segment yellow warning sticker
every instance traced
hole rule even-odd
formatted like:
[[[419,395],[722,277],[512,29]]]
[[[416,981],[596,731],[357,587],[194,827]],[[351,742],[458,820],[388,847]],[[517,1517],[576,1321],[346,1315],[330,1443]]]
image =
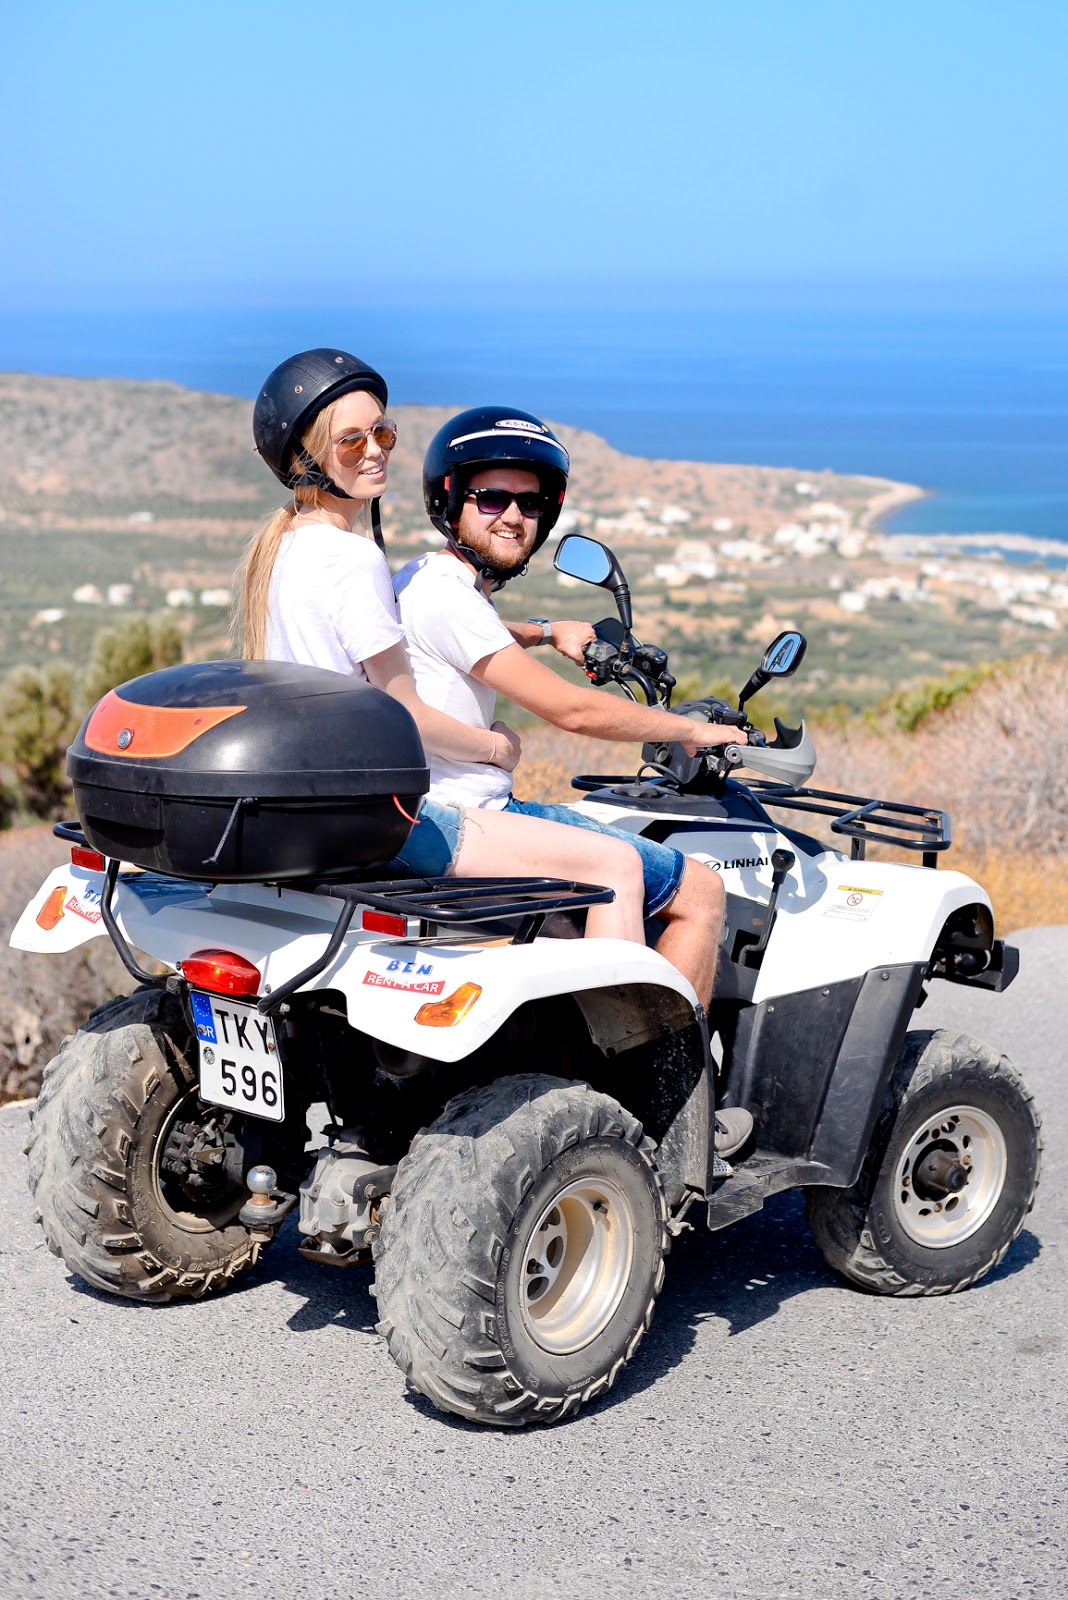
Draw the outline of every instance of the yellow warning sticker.
[[[829,891],[823,914],[849,921],[861,921],[868,920],[877,907],[883,891],[855,885],[840,884]]]

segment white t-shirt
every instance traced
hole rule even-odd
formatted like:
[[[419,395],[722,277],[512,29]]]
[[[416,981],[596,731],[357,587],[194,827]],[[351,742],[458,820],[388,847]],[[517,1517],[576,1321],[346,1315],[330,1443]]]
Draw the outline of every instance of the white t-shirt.
[[[291,528],[284,536],[273,569],[269,591],[267,630],[267,658],[302,663],[367,679],[362,662],[404,640],[385,556],[371,540],[324,521]]]
[[[484,658],[515,643],[489,598],[482,593],[475,572],[447,552],[418,557],[404,566],[393,578],[399,612],[417,692],[425,702],[471,727],[490,729],[494,716],[496,692],[470,676],[470,669]],[[475,807],[502,808],[512,796],[511,775],[505,770],[479,763],[456,761],[432,754],[430,758],[430,798]]]

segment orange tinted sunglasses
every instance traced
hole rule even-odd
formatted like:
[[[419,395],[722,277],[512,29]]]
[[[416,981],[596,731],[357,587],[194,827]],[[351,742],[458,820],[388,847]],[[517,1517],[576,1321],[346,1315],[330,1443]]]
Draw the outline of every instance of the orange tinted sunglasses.
[[[346,434],[334,444],[340,466],[350,469],[358,465],[366,454],[368,439],[372,440],[381,451],[387,454],[396,446],[398,434],[395,422],[387,417],[382,417],[371,428]]]

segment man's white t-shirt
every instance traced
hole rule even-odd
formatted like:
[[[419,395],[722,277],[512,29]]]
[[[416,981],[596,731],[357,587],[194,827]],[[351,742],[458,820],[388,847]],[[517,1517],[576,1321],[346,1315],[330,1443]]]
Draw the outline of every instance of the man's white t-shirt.
[[[292,527],[284,536],[274,566],[269,589],[267,631],[267,658],[302,663],[367,679],[362,662],[404,640],[385,556],[371,540],[324,521]]]
[[[416,688],[421,700],[471,727],[490,729],[494,716],[496,692],[470,676],[470,669],[484,658],[516,643],[489,598],[482,593],[476,573],[447,552],[420,556],[404,566],[394,577],[398,608]],[[474,807],[502,808],[511,797],[511,775],[502,769],[478,763],[457,761],[431,754],[429,798]]]

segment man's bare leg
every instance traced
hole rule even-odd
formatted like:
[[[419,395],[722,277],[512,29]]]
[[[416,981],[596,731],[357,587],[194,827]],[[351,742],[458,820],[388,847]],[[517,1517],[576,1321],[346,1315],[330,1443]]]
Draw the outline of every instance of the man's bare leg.
[[[725,907],[725,891],[718,873],[698,862],[687,861],[679,887],[671,901],[655,915],[666,925],[656,947],[659,953],[672,962],[689,980],[706,1010],[710,1003],[714,982]]]
[[[665,924],[665,930],[657,944],[657,950],[679,968],[692,984],[707,1012],[712,997],[725,908],[725,891],[718,873],[698,862],[688,861],[678,890],[670,902],[656,914]],[[749,1112],[739,1107],[719,1107],[716,1116],[715,1146],[721,1156],[731,1155],[745,1143],[752,1131],[753,1119]]]

